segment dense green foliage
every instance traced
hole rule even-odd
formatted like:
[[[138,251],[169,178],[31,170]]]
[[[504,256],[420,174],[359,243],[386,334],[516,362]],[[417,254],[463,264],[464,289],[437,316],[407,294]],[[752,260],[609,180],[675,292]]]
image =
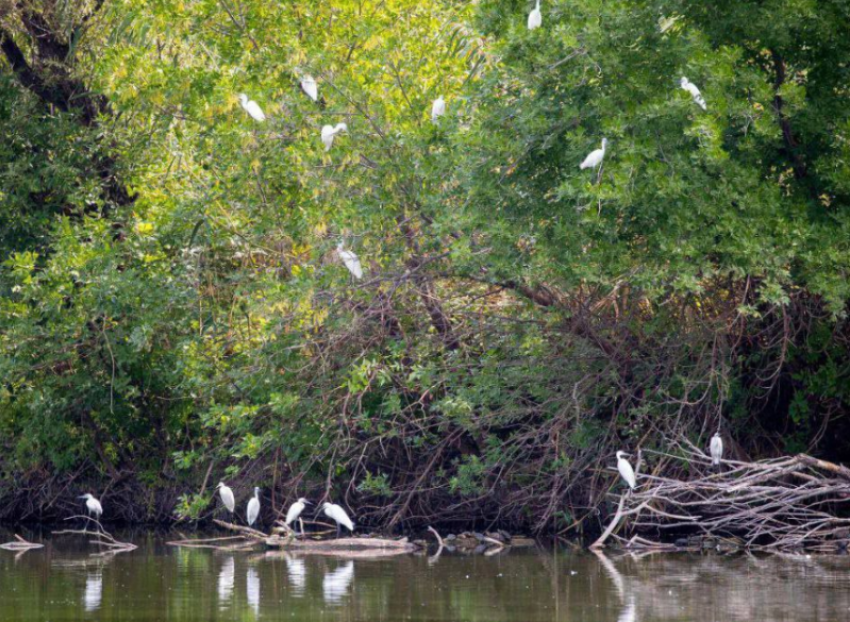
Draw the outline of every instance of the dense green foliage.
[[[700,444],[719,424],[739,456],[806,450],[841,458],[850,452],[842,420],[850,402],[847,311],[850,261],[850,7],[844,2],[544,1],[542,29],[526,29],[530,1],[377,0],[280,3],[218,0],[81,2],[72,8],[49,0],[28,0],[0,13],[0,162],[0,376],[0,427],[6,440],[0,482],[6,516],[56,515],[56,480],[108,489],[117,515],[132,519],[204,514],[218,478],[269,488],[274,508],[306,490],[360,503],[364,520],[391,525],[429,520],[437,509],[445,520],[494,520],[540,529],[592,526],[614,478],[601,468],[616,448],[659,447],[685,437]],[[366,277],[352,280],[335,251],[340,240],[361,256]],[[579,170],[578,163],[606,137],[610,143],[600,170]],[[269,119],[257,124],[238,105],[242,91],[260,104]],[[349,124],[326,152],[319,138],[323,124]],[[317,77],[320,99],[313,103],[298,86],[305,73]],[[683,75],[702,89],[706,112],[678,84]],[[431,123],[431,101],[444,95],[448,113]],[[37,489],[47,504],[34,504],[24,490]]]

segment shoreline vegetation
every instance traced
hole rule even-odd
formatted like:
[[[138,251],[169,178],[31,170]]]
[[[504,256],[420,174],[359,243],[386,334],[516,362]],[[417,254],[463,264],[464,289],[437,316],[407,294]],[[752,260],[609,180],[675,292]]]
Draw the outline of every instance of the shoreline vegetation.
[[[255,486],[263,490],[258,524],[270,527],[298,496],[339,503],[361,524],[386,534],[500,530],[523,535],[645,547],[684,544],[699,536],[722,547],[841,550],[848,541],[850,437],[850,18],[845,1],[744,3],[558,1],[334,0],[325,3],[84,1],[4,2],[0,23],[0,522],[56,522],[80,513],[79,493],[95,493],[107,522],[207,525],[217,515],[214,482],[228,481],[241,516]],[[638,487],[626,494],[617,469],[619,452],[635,456]],[[705,455],[715,433],[724,447],[720,469]]]

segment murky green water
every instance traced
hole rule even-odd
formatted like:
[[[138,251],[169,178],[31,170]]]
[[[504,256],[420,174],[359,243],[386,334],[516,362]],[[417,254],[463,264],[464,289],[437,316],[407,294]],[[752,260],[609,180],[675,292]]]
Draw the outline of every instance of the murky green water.
[[[376,560],[284,555],[280,553],[230,553],[169,548],[161,535],[137,533],[131,537],[140,547],[134,552],[107,557],[93,557],[77,536],[45,537],[46,548],[18,554],[0,550],[0,619],[4,622],[56,622],[73,620],[134,621],[241,621],[264,620],[373,622],[411,620],[425,622],[469,621],[492,622],[583,621],[590,622],[723,621],[794,622],[850,620],[850,558],[729,557],[676,555],[598,557],[561,551],[525,549],[486,558],[444,554],[437,562],[418,555]],[[8,541],[10,533],[1,533],[0,540]]]

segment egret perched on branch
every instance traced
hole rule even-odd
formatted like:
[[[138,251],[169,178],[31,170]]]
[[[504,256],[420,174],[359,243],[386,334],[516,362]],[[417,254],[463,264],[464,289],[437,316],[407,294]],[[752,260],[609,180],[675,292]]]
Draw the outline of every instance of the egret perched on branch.
[[[528,17],[528,21],[527,25],[529,30],[533,30],[539,28],[542,24],[542,14],[540,8],[540,0],[537,0],[535,7],[530,13]]]
[[[585,158],[580,165],[580,169],[595,168],[601,165],[605,155],[607,144],[607,138],[603,138],[601,142],[601,148],[593,151]]]
[[[629,455],[622,451],[617,451],[616,453],[618,470],[621,476],[633,491],[636,486],[636,477],[632,466],[624,456]]]
[[[693,99],[703,110],[707,110],[707,105],[698,87],[689,81],[687,77],[682,77],[680,81],[681,88],[691,94]]]
[[[216,488],[218,490],[221,501],[228,511],[232,513],[235,511],[235,498],[232,489],[227,486],[222,482],[219,482]]]
[[[342,507],[336,504],[326,502],[322,504],[321,508],[326,516],[336,522],[337,526],[337,539],[340,535],[340,525],[345,526],[349,531],[354,532],[354,524]]]
[[[255,486],[254,491],[254,496],[248,503],[246,517],[249,526],[253,526],[259,516],[260,508],[259,492],[260,488]]]
[[[337,247],[337,251],[344,264],[351,274],[357,279],[361,279],[363,276],[363,271],[359,257],[352,251],[345,249],[343,241],[341,241]]]
[[[313,77],[309,75],[305,75],[301,81],[301,87],[303,90],[314,102],[318,100],[318,93],[317,82]]]
[[[91,493],[87,493],[79,497],[81,499],[85,499],[86,501],[85,505],[89,514],[93,514],[96,520],[99,520],[103,512],[103,509],[101,504]]]
[[[710,444],[710,452],[712,460],[712,464],[716,466],[720,464],[723,452],[723,443],[719,429],[712,438]]]
[[[306,505],[310,503],[306,498],[299,498],[296,502],[291,505],[286,515],[285,522],[287,526],[298,520],[301,525],[301,535],[304,536],[304,530],[303,523],[300,519],[300,517],[306,506]]]
[[[445,115],[446,111],[446,104],[444,99],[441,95],[440,97],[433,101],[431,113],[431,119],[433,123],[436,123],[439,117]]]
[[[239,95],[240,104],[245,111],[255,120],[259,122],[265,121],[266,117],[259,105],[254,101],[249,99],[245,93]]]
[[[335,126],[327,125],[323,126],[321,133],[321,139],[325,147],[325,151],[329,151],[333,144],[336,134],[347,130],[347,123],[341,122]]]

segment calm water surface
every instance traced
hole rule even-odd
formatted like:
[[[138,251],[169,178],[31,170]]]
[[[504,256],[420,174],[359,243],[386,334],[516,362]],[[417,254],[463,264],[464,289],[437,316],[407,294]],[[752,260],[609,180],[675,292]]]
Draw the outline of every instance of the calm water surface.
[[[375,560],[286,555],[278,552],[232,553],[168,548],[162,535],[134,532],[131,539],[140,545],[137,551],[104,558],[93,557],[77,536],[31,537],[46,544],[46,548],[18,554],[0,550],[0,619],[4,622],[54,622],[79,620],[167,622],[276,620],[345,622],[418,621],[540,622],[544,621],[625,622],[695,621],[716,622],[850,621],[850,559],[841,557],[822,558],[670,555],[605,557],[561,551],[524,549],[486,558],[444,554],[436,562],[417,555]],[[11,534],[0,532],[1,541],[11,540]]]

